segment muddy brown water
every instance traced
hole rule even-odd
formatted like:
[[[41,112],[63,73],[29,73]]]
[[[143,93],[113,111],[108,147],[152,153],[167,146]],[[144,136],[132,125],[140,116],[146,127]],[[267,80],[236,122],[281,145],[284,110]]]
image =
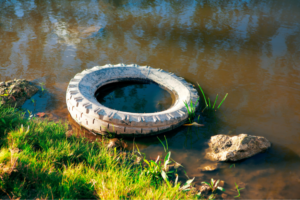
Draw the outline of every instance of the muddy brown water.
[[[201,121],[206,127],[182,127],[166,135],[173,158],[184,165],[188,176],[196,177],[195,182],[207,181],[211,178],[226,180],[225,188],[234,195],[238,193],[230,190],[237,183],[243,182],[247,187],[241,191],[242,198],[300,198],[300,103],[300,0],[227,0],[195,1],[191,0],[175,1],[162,0],[146,1],[127,0],[121,1],[69,1],[47,0],[41,1],[1,0],[0,5],[0,81],[16,78],[24,78],[39,83],[45,83],[46,92],[35,95],[35,105],[28,100],[22,108],[35,112],[50,112],[54,115],[68,120],[68,113],[65,101],[65,93],[69,80],[77,73],[97,65],[124,63],[135,63],[164,69],[184,78],[193,84],[200,83],[206,94],[213,100],[217,94],[222,96],[229,92],[228,96],[214,120],[201,116]],[[201,174],[197,171],[197,167],[210,162],[204,159],[204,151],[210,136],[217,134],[238,134],[245,133],[264,136],[272,142],[272,148],[266,152],[245,160],[235,163],[235,167],[229,168],[232,163],[223,163],[219,171]],[[162,144],[154,137],[136,141],[142,150],[151,158],[163,153]]]

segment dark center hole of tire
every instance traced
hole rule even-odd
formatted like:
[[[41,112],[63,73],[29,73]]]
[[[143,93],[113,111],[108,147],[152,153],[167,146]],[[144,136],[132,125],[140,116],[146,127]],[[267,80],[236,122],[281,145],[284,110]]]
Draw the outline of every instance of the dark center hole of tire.
[[[151,81],[146,82],[136,81],[126,81],[111,83],[99,88],[95,93],[95,96],[98,102],[105,106],[113,109],[127,112],[140,113],[150,113],[157,112],[165,110],[169,108],[173,105],[175,98],[171,93],[163,88],[159,85]]]

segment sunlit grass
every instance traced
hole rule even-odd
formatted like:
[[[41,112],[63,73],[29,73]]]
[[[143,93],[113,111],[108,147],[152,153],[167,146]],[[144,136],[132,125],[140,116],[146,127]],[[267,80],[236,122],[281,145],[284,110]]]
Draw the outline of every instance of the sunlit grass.
[[[205,104],[205,106],[203,110],[202,111],[203,113],[206,109],[209,112],[213,111],[217,111],[221,106],[225,100],[228,95],[228,93],[226,93],[224,97],[221,101],[217,107],[216,106],[215,108],[218,97],[218,93],[215,100],[213,104],[212,105],[211,101],[209,97],[206,98],[206,97],[199,83],[198,86],[202,94]]]
[[[185,106],[187,109],[188,115],[188,119],[190,123],[192,123],[196,115],[196,107],[198,103],[199,99],[199,97],[196,101],[196,102],[193,103],[191,100],[190,103],[186,102],[184,102]]]
[[[202,88],[201,87],[199,83],[198,86],[202,95],[202,98],[198,98],[195,103],[191,101],[189,102],[184,102],[186,108],[188,113],[188,123],[190,124],[185,124],[185,126],[202,126],[202,124],[198,124],[200,115],[198,115],[198,123],[194,121],[196,121],[196,112],[197,106],[199,99],[203,99],[204,101],[204,107],[200,108],[198,108],[202,110],[197,114],[203,113],[207,113],[209,117],[210,116],[214,116],[213,113],[217,111],[221,106],[227,97],[228,95],[228,93],[226,93],[224,97],[219,104],[217,106],[218,94],[213,102],[211,102],[210,98],[205,96],[205,95]]]
[[[153,177],[147,173],[147,165],[134,163],[130,151],[126,155],[113,149],[108,149],[103,145],[103,141],[90,142],[83,138],[77,138],[74,136],[67,137],[65,133],[67,129],[67,125],[62,123],[56,123],[47,121],[27,120],[23,118],[23,114],[11,108],[4,108],[0,106],[0,126],[1,140],[0,159],[1,163],[0,172],[0,195],[12,198],[33,198],[88,199],[157,199],[192,199],[196,197],[193,191],[185,192],[174,186],[172,181],[168,180],[171,186],[162,178],[157,179],[154,184]]]

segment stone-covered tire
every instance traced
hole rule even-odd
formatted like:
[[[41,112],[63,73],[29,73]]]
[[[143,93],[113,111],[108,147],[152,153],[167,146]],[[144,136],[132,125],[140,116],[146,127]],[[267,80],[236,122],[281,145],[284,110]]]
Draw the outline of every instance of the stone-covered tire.
[[[135,64],[129,65],[120,64],[116,65],[112,65],[108,64],[103,66],[96,66],[90,69],[85,70],[77,74],[70,82],[67,89],[66,98],[67,107],[73,119],[82,126],[91,131],[102,134],[112,133],[124,137],[139,137],[143,136],[154,135],[174,129],[184,123],[188,117],[188,112],[183,102],[196,102],[199,97],[197,91],[192,84],[188,83],[182,78],[170,73],[166,72],[161,69],[156,69],[146,66],[139,66]],[[132,113],[115,110],[104,106],[96,100],[95,93],[100,87],[110,83],[123,81],[128,80],[152,81],[158,84],[170,92],[175,96],[175,103],[168,109],[160,112],[152,113]]]

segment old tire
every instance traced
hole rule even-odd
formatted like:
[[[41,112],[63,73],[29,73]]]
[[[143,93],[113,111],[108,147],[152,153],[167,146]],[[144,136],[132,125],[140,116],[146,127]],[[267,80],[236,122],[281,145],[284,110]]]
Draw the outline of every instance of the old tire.
[[[114,65],[96,66],[90,69],[85,70],[77,74],[70,82],[67,89],[66,98],[67,107],[72,117],[75,121],[89,130],[102,134],[112,133],[120,136],[135,137],[154,135],[171,130],[183,124],[188,119],[188,114],[184,102],[196,102],[199,97],[197,91],[192,84],[188,83],[182,78],[170,73],[164,71],[160,69],[156,69],[146,66],[139,66],[135,64],[129,65],[120,64]],[[98,88],[110,83],[124,81],[129,80],[152,81],[162,86],[174,95],[176,99],[174,104],[169,109],[155,113],[133,113],[120,111],[109,108],[102,105],[95,99],[95,93]]]

